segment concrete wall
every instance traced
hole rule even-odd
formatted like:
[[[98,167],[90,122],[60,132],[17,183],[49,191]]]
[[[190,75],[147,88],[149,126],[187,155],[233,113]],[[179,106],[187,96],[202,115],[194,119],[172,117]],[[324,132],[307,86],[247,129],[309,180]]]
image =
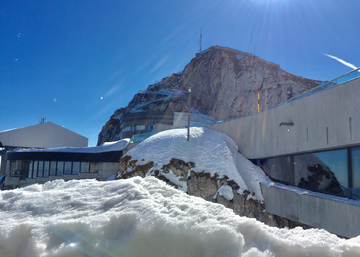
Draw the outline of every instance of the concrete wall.
[[[284,188],[278,187],[276,185],[267,187],[266,185],[261,184],[262,193],[265,201],[265,208],[267,212],[273,214],[295,221],[317,228],[322,228],[332,233],[349,238],[360,235],[360,206],[355,204],[355,201],[342,199],[340,200],[331,199],[326,195],[318,193],[315,195],[306,194],[306,190],[291,191]]]
[[[50,122],[40,124],[23,128],[4,131],[0,132],[0,142],[5,146],[19,147],[34,148],[43,148],[66,147],[88,147],[88,139],[76,133]]]
[[[226,133],[237,143],[240,152],[250,159],[265,158],[302,152],[322,150],[360,144],[360,103],[359,99],[360,85],[360,78],[358,78],[337,86],[297,100],[292,101],[268,110],[246,117],[244,117],[208,126],[209,128]],[[293,122],[295,126],[278,126],[282,122]]]

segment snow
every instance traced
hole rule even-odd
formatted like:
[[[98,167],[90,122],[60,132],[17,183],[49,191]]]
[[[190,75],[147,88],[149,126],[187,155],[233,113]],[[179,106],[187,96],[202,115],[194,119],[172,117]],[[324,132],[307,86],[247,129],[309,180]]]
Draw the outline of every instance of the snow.
[[[160,170],[162,166],[169,163],[172,158],[180,159],[186,162],[194,162],[196,166],[190,170],[201,173],[203,171],[209,173],[213,176],[216,174],[220,177],[227,176],[229,180],[233,180],[241,187],[236,191],[240,194],[247,190],[255,194],[248,197],[262,201],[263,199],[259,183],[270,184],[270,180],[259,167],[255,165],[238,152],[238,148],[235,142],[228,136],[224,133],[220,132],[204,127],[192,127],[190,130],[190,141],[187,141],[187,128],[169,130],[158,133],[148,138],[132,149],[126,155],[132,156],[132,160],[138,160],[137,165],[142,165],[152,161],[157,165],[150,170],[148,175],[151,175],[154,170]],[[184,182],[180,181],[180,177],[172,176],[168,173],[160,173],[169,179],[173,184],[182,185],[178,188],[186,192],[187,187],[182,186]]]
[[[230,201],[231,200],[233,199],[234,195],[233,196],[232,188],[230,186],[226,185],[222,185],[214,196],[213,198],[216,199],[217,195],[218,194],[222,196],[226,199]]]
[[[132,256],[143,257],[190,257],[289,256],[295,257],[310,256],[360,256],[360,237],[347,240],[338,237],[323,230],[316,229],[304,230],[300,228],[290,229],[280,229],[268,226],[251,218],[241,217],[222,205],[209,202],[201,198],[188,195],[167,185],[154,177],[136,178],[103,182],[93,180],[74,180],[66,182],[58,180],[41,185],[36,184],[20,189],[0,192],[0,256],[25,257],[70,257],[74,256],[87,257],[99,256],[104,257],[117,256],[128,257]]]
[[[236,59],[238,60],[243,58],[244,56],[245,55],[236,54]]]
[[[99,146],[93,147],[78,147],[80,148],[72,147],[48,148],[46,149],[16,149],[8,152],[59,152],[80,153],[98,153],[114,151],[119,151],[123,150],[129,143],[131,139],[127,138],[119,141],[110,142],[106,142],[103,144]]]

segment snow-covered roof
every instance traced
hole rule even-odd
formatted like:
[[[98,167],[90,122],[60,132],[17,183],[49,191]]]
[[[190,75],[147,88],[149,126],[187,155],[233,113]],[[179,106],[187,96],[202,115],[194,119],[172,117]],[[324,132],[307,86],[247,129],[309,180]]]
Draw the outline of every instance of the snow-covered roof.
[[[16,149],[8,152],[56,152],[77,153],[97,153],[115,151],[120,151],[124,149],[129,143],[130,139],[126,138],[119,141],[110,142],[106,142],[103,144],[99,146],[93,147],[61,147],[57,148],[37,149]]]

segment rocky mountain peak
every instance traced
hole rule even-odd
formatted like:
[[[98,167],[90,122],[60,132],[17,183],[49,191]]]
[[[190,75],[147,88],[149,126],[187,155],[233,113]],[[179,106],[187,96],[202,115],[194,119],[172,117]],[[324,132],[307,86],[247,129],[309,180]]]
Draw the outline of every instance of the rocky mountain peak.
[[[309,89],[319,85],[320,81],[308,79],[291,74],[281,69],[279,65],[264,60],[254,55],[225,47],[213,46],[196,55],[184,69],[182,73],[175,73],[154,84],[149,85],[147,89],[136,94],[127,107],[116,110],[99,134],[98,144],[108,141],[119,140],[118,136],[122,131],[120,121],[122,116],[130,113],[149,112],[156,112],[171,113],[183,111],[187,109],[189,95],[188,90],[191,86],[191,108],[199,113],[211,116],[217,119],[224,119],[252,114],[258,112],[258,94],[259,96],[260,111],[273,106]]]

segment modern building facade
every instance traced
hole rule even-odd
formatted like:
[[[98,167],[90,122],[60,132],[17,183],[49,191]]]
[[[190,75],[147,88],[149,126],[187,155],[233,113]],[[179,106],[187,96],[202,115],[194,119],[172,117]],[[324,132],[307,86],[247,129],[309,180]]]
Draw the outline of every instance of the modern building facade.
[[[118,171],[119,165],[119,161],[125,148],[129,144],[129,139],[108,143],[95,147],[73,148],[59,148],[37,149],[17,149],[6,153],[7,162],[6,167],[6,177],[5,184],[8,189],[24,186],[35,183],[43,183],[51,180],[60,179],[68,180],[75,179],[85,179],[94,178],[98,180],[105,180]]]
[[[262,185],[265,202],[266,210],[271,213],[312,226],[326,229],[334,233],[347,237],[351,237],[360,234],[360,205],[357,201],[360,197],[360,103],[358,96],[360,89],[360,73],[358,69],[337,79],[306,92],[274,107],[256,114],[220,122],[209,127],[216,130],[224,132],[234,139],[238,146],[239,152],[255,163],[261,166],[265,172],[273,181],[278,182],[269,187]],[[357,219],[356,226],[350,230],[343,229],[348,221],[353,220],[354,214]],[[345,214],[339,211],[344,210],[344,198],[347,206],[351,205],[352,213]],[[280,185],[292,186],[296,189],[290,191]],[[299,195],[296,188],[304,189]],[[325,207],[327,215],[323,215]],[[294,203],[298,206],[295,210]]]
[[[19,187],[35,183],[44,183],[47,181],[61,178],[65,180],[88,178],[95,178],[99,180],[104,180],[117,172],[120,158],[121,158],[123,149],[128,145],[130,139],[110,143],[106,143],[97,147],[88,147],[88,139],[76,133],[50,122],[47,122],[36,125],[18,129],[14,129],[0,132],[1,162],[1,171],[0,175],[6,175],[5,180],[5,187],[8,189]]]

